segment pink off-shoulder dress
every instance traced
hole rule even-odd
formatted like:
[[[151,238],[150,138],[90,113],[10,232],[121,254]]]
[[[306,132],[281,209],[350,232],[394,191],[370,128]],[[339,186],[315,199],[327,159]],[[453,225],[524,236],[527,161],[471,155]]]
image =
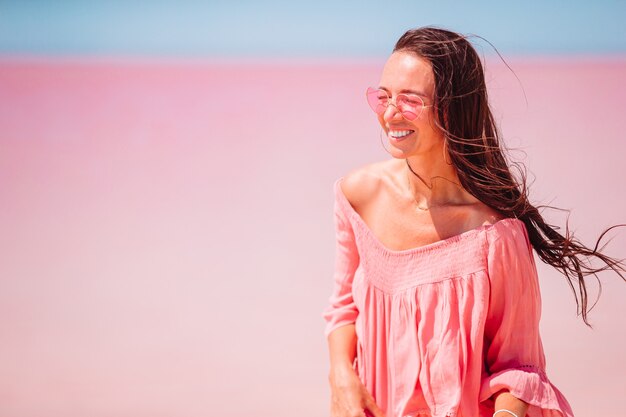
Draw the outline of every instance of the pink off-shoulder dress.
[[[357,354],[354,366],[362,382],[388,417],[422,416],[445,417],[492,417],[495,402],[489,397],[500,389],[508,389],[511,394],[529,404],[527,417],[574,417],[566,397],[547,379],[545,358],[539,331],[541,300],[535,261],[524,223],[517,218],[506,218],[427,245],[400,251],[387,249],[375,236],[344,195],[340,186],[342,177],[334,182],[335,204],[336,251],[333,292],[322,315],[326,321],[325,336],[342,325],[354,324],[357,336]]]

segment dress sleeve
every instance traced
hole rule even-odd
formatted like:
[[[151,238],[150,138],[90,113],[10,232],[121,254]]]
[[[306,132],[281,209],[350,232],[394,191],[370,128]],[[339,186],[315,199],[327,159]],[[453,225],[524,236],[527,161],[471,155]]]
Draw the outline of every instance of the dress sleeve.
[[[332,331],[341,326],[354,323],[358,314],[352,295],[352,284],[355,272],[359,262],[359,257],[355,241],[354,231],[346,213],[347,208],[344,204],[349,204],[340,190],[340,179],[334,183],[334,221],[336,238],[334,276],[332,293],[329,299],[329,303],[322,314],[326,322],[325,335],[328,336]]]
[[[482,379],[479,400],[492,409],[495,404],[491,396],[504,388],[517,398],[529,404],[527,417],[573,417],[571,407],[565,397],[547,378],[545,358],[539,330],[539,324],[541,312],[541,298],[536,266],[533,256],[533,252],[524,223],[517,219],[512,222],[500,222],[495,225],[489,237],[488,270],[490,285],[489,307],[485,324],[484,345],[483,354],[486,372]]]

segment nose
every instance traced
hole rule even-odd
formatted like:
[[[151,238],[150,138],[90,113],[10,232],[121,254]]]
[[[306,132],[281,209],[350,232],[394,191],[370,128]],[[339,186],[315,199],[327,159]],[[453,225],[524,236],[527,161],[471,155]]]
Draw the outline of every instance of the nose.
[[[389,103],[384,113],[384,120],[387,121],[393,120],[398,115],[402,118],[404,118],[402,114],[394,103]]]

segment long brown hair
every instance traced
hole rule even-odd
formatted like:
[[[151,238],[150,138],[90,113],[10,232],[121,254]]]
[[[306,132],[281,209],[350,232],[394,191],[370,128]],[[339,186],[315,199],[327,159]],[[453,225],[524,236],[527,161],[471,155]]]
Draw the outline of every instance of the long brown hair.
[[[519,170],[521,179],[519,184],[512,174],[508,162],[500,145],[501,137],[488,103],[487,90],[482,63],[474,48],[465,36],[443,29],[429,26],[407,31],[396,43],[392,52],[409,52],[428,60],[432,66],[435,80],[434,104],[437,114],[435,125],[443,131],[450,159],[457,171],[462,186],[483,203],[499,211],[504,217],[516,217],[524,222],[532,245],[542,261],[554,267],[565,275],[576,299],[577,311],[581,310],[583,320],[587,326],[592,327],[587,320],[587,289],[584,277],[593,274],[602,288],[596,273],[610,268],[626,281],[622,272],[626,272],[623,261],[612,258],[600,252],[598,248],[601,239],[612,228],[625,225],[615,225],[605,230],[598,239],[593,249],[586,247],[570,233],[567,220],[565,236],[556,231],[557,227],[546,223],[537,207],[557,208],[550,206],[534,206],[529,202],[525,168],[519,163],[510,163]],[[591,267],[590,258],[596,258],[603,262],[604,266],[597,268]],[[576,283],[580,294],[580,301],[575,287]]]

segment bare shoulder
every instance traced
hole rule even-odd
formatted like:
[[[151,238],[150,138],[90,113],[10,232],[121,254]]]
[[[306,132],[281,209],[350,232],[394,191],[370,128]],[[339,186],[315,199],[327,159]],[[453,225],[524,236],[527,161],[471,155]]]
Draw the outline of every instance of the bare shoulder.
[[[387,161],[382,161],[369,164],[355,169],[346,174],[340,184],[343,193],[354,208],[364,205],[376,195],[384,185],[384,179],[388,163]]]
[[[484,203],[473,195],[466,191],[468,199],[465,208],[465,224],[464,229],[469,230],[483,226],[490,226],[506,218],[500,211]]]
[[[487,226],[492,225],[505,218],[505,216],[501,213],[495,209],[481,202],[476,204],[471,216],[472,227],[476,228],[482,226]]]

